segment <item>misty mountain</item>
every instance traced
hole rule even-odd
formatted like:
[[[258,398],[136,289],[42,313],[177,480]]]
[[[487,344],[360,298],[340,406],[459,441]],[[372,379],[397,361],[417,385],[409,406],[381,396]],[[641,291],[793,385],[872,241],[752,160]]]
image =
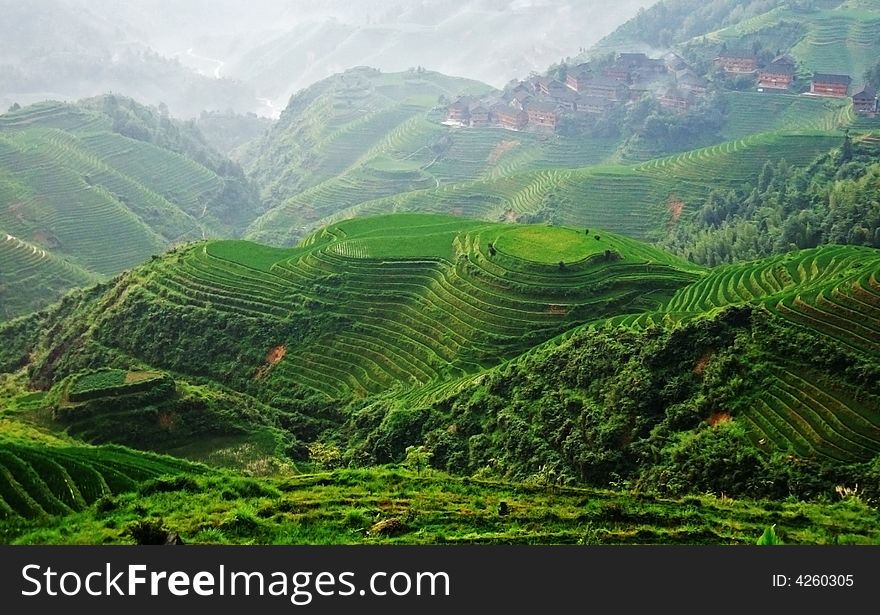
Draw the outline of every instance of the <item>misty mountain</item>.
[[[579,53],[634,15],[639,8],[652,4],[649,0],[622,0],[610,8],[607,3],[578,0],[462,0],[369,0],[364,2],[255,0],[251,2],[147,0],[135,3],[122,0],[41,0],[37,2],[0,1],[5,18],[0,24],[0,105],[26,104],[49,98],[75,100],[113,91],[151,104],[166,103],[174,115],[193,118],[203,110],[253,112],[276,116],[294,93],[330,75],[365,64],[389,72],[417,66],[485,82],[497,86]]]

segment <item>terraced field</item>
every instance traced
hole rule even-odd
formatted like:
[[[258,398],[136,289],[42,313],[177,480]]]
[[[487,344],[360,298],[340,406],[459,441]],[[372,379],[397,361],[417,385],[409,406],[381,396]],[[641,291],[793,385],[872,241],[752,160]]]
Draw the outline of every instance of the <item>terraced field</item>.
[[[27,307],[42,307],[64,290],[80,284],[85,275],[91,279],[113,275],[138,264],[178,242],[199,239],[211,234],[231,234],[215,210],[225,188],[225,180],[204,166],[171,151],[112,132],[110,117],[85,108],[58,103],[43,103],[0,116],[0,229],[35,249],[46,262],[55,263],[55,273],[47,276],[46,294],[35,303],[26,300],[1,311],[8,315],[21,315]],[[10,261],[8,289],[25,273],[25,266]],[[32,300],[38,293],[30,292]]]
[[[556,230],[534,234],[527,239],[509,235],[516,227],[441,216],[411,215],[352,220],[331,226],[310,237],[301,247],[286,252],[267,247],[265,258],[254,244],[231,242],[205,243],[188,250],[174,267],[161,268],[144,283],[157,299],[191,307],[209,306],[248,318],[290,319],[306,304],[320,304],[323,316],[337,315],[339,325],[296,343],[278,340],[295,360],[283,360],[272,368],[269,378],[288,379],[334,398],[356,397],[391,389],[410,388],[461,377],[509,358],[575,325],[607,315],[658,306],[677,289],[700,276],[700,269],[634,241],[606,233],[575,243],[564,265],[559,265]],[[510,249],[519,243],[528,245],[527,257]],[[534,255],[536,251],[554,255],[550,262]]]
[[[769,31],[784,24],[797,23],[804,25],[805,35],[790,51],[805,73],[818,72],[848,74],[858,81],[865,71],[873,65],[880,51],[880,41],[876,35],[880,28],[880,7],[872,0],[853,0],[848,2],[842,2],[837,8],[822,10],[800,10],[786,7],[778,8],[709,35],[715,41],[736,41],[746,36],[762,31]]]
[[[0,233],[0,314],[0,320],[10,319],[18,315],[39,309],[46,301],[55,299],[72,287],[84,286],[98,279],[83,269],[55,257],[43,249],[27,243],[5,233]]]
[[[426,119],[423,114],[412,114],[397,127],[385,128],[389,133],[379,141],[366,140],[370,147],[364,148],[364,140],[352,139],[349,150],[335,160],[346,160],[334,176],[286,200],[253,223],[246,234],[248,238],[258,242],[292,243],[311,230],[337,218],[339,214],[373,201],[406,199],[410,193],[434,195],[436,190],[455,190],[460,184],[481,179],[490,183],[502,183],[505,178],[525,170],[542,169],[536,186],[518,190],[510,195],[516,208],[518,203],[539,192],[541,186],[548,186],[546,180],[560,174],[556,169],[579,167],[599,163],[612,155],[618,143],[612,140],[578,139],[539,136],[496,129],[452,130]],[[529,204],[523,203],[522,211],[529,211]],[[427,211],[445,211],[428,207]]]
[[[16,518],[31,519],[49,516],[61,516],[87,508],[104,496],[132,490],[141,482],[160,476],[199,473],[199,466],[170,458],[135,452],[115,447],[95,447],[75,446],[63,447],[43,446],[12,442],[0,442],[0,521],[8,521]]]
[[[723,131],[724,136],[731,140],[742,139],[750,135],[776,131],[831,131],[841,129],[851,125],[854,119],[852,115],[850,101],[846,99],[834,99],[784,94],[749,92],[729,92],[725,96],[729,112]]]
[[[759,305],[816,335],[827,336],[854,351],[880,357],[880,250],[847,246],[830,246],[771,258],[747,264],[719,267],[697,282],[681,290],[659,311],[611,319],[609,326],[668,326],[733,305]],[[859,400],[859,393],[837,383],[824,381],[820,375],[805,374],[803,368],[786,364],[784,357],[776,357],[772,379],[762,385],[749,410],[742,417],[753,429],[756,441],[763,446],[774,446],[808,456],[816,455],[846,461],[867,459],[880,452],[880,408]]]
[[[840,145],[842,136],[818,133],[814,134],[761,134],[632,166],[597,166],[573,170],[551,170],[516,174],[386,197],[350,207],[321,221],[331,222],[356,216],[408,211],[434,212],[493,220],[511,220],[520,216],[544,212],[557,223],[573,227],[598,227],[639,239],[651,239],[670,220],[670,205],[675,200],[683,205],[685,216],[689,213],[688,206],[704,198],[709,191],[720,186],[734,187],[757,177],[766,161],[786,160],[793,165],[807,165],[820,155]],[[297,234],[291,231],[286,240],[290,242]],[[250,233],[249,237],[260,238],[259,233]]]
[[[842,390],[840,386],[792,366],[774,369],[774,376],[741,419],[752,428],[753,437],[758,445],[765,448],[772,446],[806,457],[820,457],[845,462],[860,461],[873,458],[880,452],[880,411],[853,400],[852,394]]]
[[[872,6],[857,10],[845,8],[840,10],[823,12],[818,15],[810,17],[810,29],[804,40],[792,49],[793,55],[807,67],[817,71],[843,73],[859,77],[875,63],[875,59],[880,53],[880,41],[877,37],[877,33],[880,29],[880,10]]]

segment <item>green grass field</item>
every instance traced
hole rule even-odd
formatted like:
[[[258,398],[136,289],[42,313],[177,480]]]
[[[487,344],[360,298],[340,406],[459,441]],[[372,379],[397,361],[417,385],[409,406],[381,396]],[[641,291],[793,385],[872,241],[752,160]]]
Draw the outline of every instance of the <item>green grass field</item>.
[[[88,285],[98,279],[96,275],[56,257],[44,249],[20,240],[3,232],[0,237],[0,321],[37,310],[45,306],[47,302],[56,300],[70,288]]]

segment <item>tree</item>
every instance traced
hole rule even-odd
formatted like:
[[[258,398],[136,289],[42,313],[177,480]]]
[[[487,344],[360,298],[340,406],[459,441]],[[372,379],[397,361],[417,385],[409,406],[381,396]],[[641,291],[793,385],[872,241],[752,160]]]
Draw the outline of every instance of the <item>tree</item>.
[[[10,112],[14,112],[20,110],[21,108],[20,104],[16,102],[10,107],[8,111]]]
[[[408,446],[405,451],[406,456],[405,457],[404,464],[419,475],[421,475],[423,470],[427,468],[433,454],[427,450],[425,446]]]
[[[845,135],[844,141],[841,150],[840,160],[840,164],[842,165],[852,160],[853,156],[853,147],[851,139],[848,130]]]

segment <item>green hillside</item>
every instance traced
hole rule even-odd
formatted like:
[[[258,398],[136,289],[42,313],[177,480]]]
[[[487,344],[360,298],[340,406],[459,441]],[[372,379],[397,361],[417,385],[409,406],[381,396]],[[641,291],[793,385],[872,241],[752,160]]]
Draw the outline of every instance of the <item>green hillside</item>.
[[[779,32],[785,29],[786,24],[797,23],[800,28],[799,35],[789,50],[805,72],[816,72],[849,74],[858,85],[864,73],[875,64],[880,50],[880,42],[876,35],[880,25],[880,4],[872,0],[848,0],[821,3],[817,8],[810,10],[791,8],[784,6],[708,35],[708,39],[733,43],[746,39],[765,39],[769,42],[779,38]]]
[[[666,327],[716,312],[727,306],[757,305],[777,317],[809,332],[813,340],[822,337],[840,348],[868,357],[867,361],[876,365],[876,358],[880,353],[880,253],[875,249],[835,246],[811,249],[750,263],[716,268],[706,277],[680,291],[659,311],[613,319],[608,325],[642,328],[654,326]],[[772,445],[806,456],[816,454],[833,459],[847,461],[870,458],[880,453],[880,416],[876,400],[841,377],[835,378],[823,373],[823,368],[788,363],[784,355],[772,359],[775,366],[766,373],[759,391],[751,398],[743,417],[757,442],[764,447]]]
[[[66,515],[88,508],[101,498],[134,490],[143,481],[162,476],[199,473],[198,466],[167,457],[159,457],[131,451],[118,447],[49,446],[3,440],[0,444],[0,524],[18,519],[31,519]]]
[[[531,170],[581,167],[601,163],[613,156],[621,139],[540,135],[492,128],[464,130],[443,126],[447,101],[464,94],[484,94],[492,90],[487,86],[430,72],[383,73],[370,69],[355,69],[322,81],[293,98],[285,112],[269,133],[251,147],[247,166],[251,177],[259,184],[269,212],[251,225],[246,236],[260,242],[292,243],[343,210],[371,200]]]
[[[814,518],[800,530],[785,529],[791,541],[874,540],[863,528],[876,518],[876,459],[880,449],[880,373],[880,255],[871,248],[832,246],[706,271],[645,244],[597,228],[504,224],[450,216],[400,214],[342,221],[315,232],[294,249],[241,241],[202,242],[176,249],[102,287],[69,296],[56,308],[0,326],[0,364],[6,366],[0,396],[5,430],[33,425],[95,444],[113,443],[161,452],[270,478],[243,484],[233,474],[211,474],[152,489],[122,468],[98,509],[58,505],[59,495],[34,480],[21,445],[6,460],[8,538],[25,542],[129,542],[133,525],[144,519],[195,542],[287,541],[506,542],[612,542],[745,541],[780,510],[743,503],[749,522],[734,530],[709,497],[682,530],[670,511],[704,493],[768,500],[842,498],[851,515],[824,507],[836,520],[831,527]],[[603,512],[575,514],[558,499],[535,518],[513,512],[514,525],[494,514],[501,499],[518,511],[518,488],[498,479],[528,486],[533,499],[564,486],[621,486],[622,491],[592,493]],[[646,178],[719,159],[733,179],[743,168],[716,150],[707,161],[697,154],[637,168]],[[361,488],[375,480],[401,481],[397,507],[376,506]],[[51,515],[78,511],[76,532],[60,532],[60,522],[39,512]],[[405,462],[416,470],[415,476],[373,467]],[[347,466],[364,468],[310,479],[310,472]],[[583,538],[587,518],[605,538]],[[381,520],[398,527],[390,536],[372,528]],[[343,509],[326,502],[332,497],[350,497]],[[195,520],[193,505],[215,511]],[[436,495],[466,489],[465,499]]]
[[[63,290],[83,283],[83,277],[111,276],[136,265],[174,244],[211,235],[228,235],[248,217],[256,215],[256,201],[248,193],[243,176],[220,176],[224,162],[187,136],[176,124],[133,102],[107,98],[76,105],[42,103],[0,116],[0,231],[28,245],[56,268],[43,294],[37,288],[23,289],[4,308],[4,316],[18,315],[51,302]],[[7,290],[26,282],[24,264],[10,268]]]
[[[842,137],[825,133],[775,134],[757,135],[636,165],[599,166],[570,170],[566,169],[514,174],[509,176],[408,193],[366,202],[343,211],[329,219],[378,214],[397,211],[446,213],[490,220],[511,220],[552,222],[574,227],[598,227],[643,240],[656,238],[669,223],[694,212],[696,207],[713,189],[748,185],[757,178],[766,162],[785,160],[792,165],[805,166],[842,143]],[[276,218],[273,210],[256,223]],[[252,228],[249,237],[260,238],[262,233]],[[284,239],[289,242],[297,235],[291,229]],[[276,239],[279,235],[277,229],[271,232]]]
[[[400,388],[423,386],[471,374],[514,356],[574,325],[606,316],[655,307],[700,274],[699,269],[632,240],[605,232],[507,226],[440,216],[394,216],[346,221],[317,232],[301,247],[287,250],[231,241],[198,244],[141,269],[120,284],[128,289],[121,300],[97,313],[77,317],[99,320],[96,339],[150,364],[192,374],[205,373],[262,390],[286,391],[293,385],[339,400]],[[221,338],[206,346],[196,335],[185,341],[197,321],[206,318],[213,323],[208,330],[239,329],[234,345]],[[559,234],[572,238],[563,252],[559,245]],[[149,322],[167,322],[168,330],[144,326]],[[189,355],[190,343],[198,345],[200,358]],[[142,312],[157,314],[156,321]]]
[[[723,131],[725,138],[732,140],[759,133],[779,131],[831,131],[840,130],[853,126],[857,120],[853,117],[850,101],[846,99],[833,99],[801,96],[790,94],[769,94],[754,92],[727,92],[725,96],[728,112]]]
[[[71,287],[84,286],[96,281],[97,277],[83,269],[52,255],[44,249],[24,242],[4,232],[0,241],[0,261],[4,265],[0,269],[0,320],[6,320],[16,316],[34,311],[57,299]]]

